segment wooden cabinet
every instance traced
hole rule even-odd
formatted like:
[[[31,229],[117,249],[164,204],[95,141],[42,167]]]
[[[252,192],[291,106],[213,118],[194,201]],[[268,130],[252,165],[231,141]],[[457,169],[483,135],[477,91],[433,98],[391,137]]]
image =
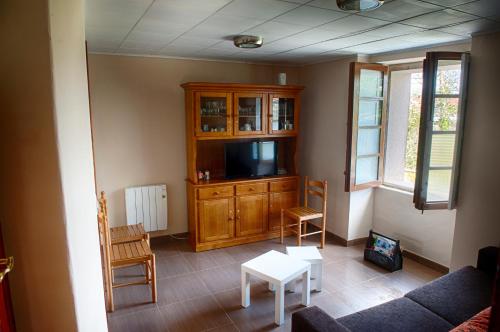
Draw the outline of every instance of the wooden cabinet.
[[[235,201],[236,203],[236,236],[243,236],[254,235],[266,232],[267,231],[268,211],[268,195],[266,192],[265,194],[261,194],[241,196],[236,197]]]
[[[296,159],[296,153],[301,86],[261,85],[225,83],[193,83],[181,84],[185,91],[186,125],[187,185],[187,195],[189,234],[190,241],[194,250],[199,251],[236,245],[279,237],[279,218],[281,209],[296,205],[298,182]],[[238,141],[270,141],[277,141],[277,163],[276,176],[259,179],[243,179],[231,180],[225,179],[225,149],[228,143]],[[198,171],[210,171],[210,180],[199,180]]]
[[[203,200],[198,201],[199,240],[201,243],[205,242],[221,240],[232,238],[234,235],[234,198],[225,198],[221,199]]]
[[[298,175],[278,178],[272,178],[264,180],[246,180],[228,181],[223,184],[201,184],[195,185],[188,182],[188,214],[191,243],[196,251],[206,250],[279,237],[280,213],[281,209],[298,206]],[[284,191],[280,191],[282,187]]]
[[[270,193],[269,200],[269,231],[277,230],[279,231],[281,219],[281,209],[285,209],[293,207],[298,206],[298,196],[297,191],[290,191],[286,192],[276,192]]]

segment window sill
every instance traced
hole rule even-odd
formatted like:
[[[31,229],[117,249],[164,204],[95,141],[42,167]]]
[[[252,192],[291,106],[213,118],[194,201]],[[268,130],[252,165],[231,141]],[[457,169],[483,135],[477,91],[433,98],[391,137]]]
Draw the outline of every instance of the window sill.
[[[384,184],[376,188],[378,189],[382,189],[400,193],[405,195],[412,196],[413,196],[414,193],[413,190],[409,189],[410,188],[405,188],[393,185],[385,184]]]

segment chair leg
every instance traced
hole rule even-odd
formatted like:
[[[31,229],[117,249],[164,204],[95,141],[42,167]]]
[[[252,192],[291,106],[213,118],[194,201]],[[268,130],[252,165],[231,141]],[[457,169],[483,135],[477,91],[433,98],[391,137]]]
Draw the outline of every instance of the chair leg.
[[[320,248],[323,249],[325,244],[325,240],[326,230],[325,232],[326,224],[326,219],[327,218],[323,217],[322,224],[322,228],[321,239]]]
[[[155,303],[157,302],[157,297],[156,278],[156,271],[155,256],[156,255],[152,254],[150,264],[151,262],[151,276],[152,296],[152,302]]]
[[[301,246],[301,232],[302,226],[302,222],[299,218],[297,226],[297,246]]]
[[[307,234],[307,221],[304,221],[303,227],[304,225],[303,230],[303,234]]]
[[[148,262],[145,262],[144,265],[145,272],[146,278],[146,283],[150,283],[151,279],[150,278],[150,266]]]
[[[284,211],[285,210],[281,209],[280,227],[280,243],[283,244],[284,238]]]
[[[109,311],[112,312],[114,311],[114,307],[113,292],[113,279],[111,276],[113,270],[111,267],[111,270],[108,276],[109,280],[108,281],[109,286],[108,293],[108,298],[109,304],[108,302],[109,307]]]

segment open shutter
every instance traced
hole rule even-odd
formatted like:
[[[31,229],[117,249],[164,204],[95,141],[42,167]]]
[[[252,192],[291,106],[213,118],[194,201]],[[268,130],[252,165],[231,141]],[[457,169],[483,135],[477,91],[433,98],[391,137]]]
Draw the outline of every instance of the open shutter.
[[[350,91],[348,117],[345,182],[345,192],[354,191],[381,185],[383,176],[386,122],[388,67],[378,64],[372,64],[353,62],[350,68]]]
[[[455,207],[458,189],[458,180],[465,113],[467,84],[469,65],[469,55],[465,53],[449,52],[428,52],[424,62],[421,118],[414,199],[415,207],[420,210],[435,209],[451,209]]]

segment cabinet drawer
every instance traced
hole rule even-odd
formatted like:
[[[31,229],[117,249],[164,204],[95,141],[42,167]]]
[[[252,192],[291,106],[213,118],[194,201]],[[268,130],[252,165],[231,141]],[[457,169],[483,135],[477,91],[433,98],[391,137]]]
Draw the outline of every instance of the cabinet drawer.
[[[198,191],[198,199],[202,200],[205,199],[209,199],[225,197],[230,197],[234,195],[234,193],[233,186],[216,186],[218,187],[199,188]]]
[[[297,189],[297,181],[295,180],[288,180],[284,181],[276,181],[270,182],[270,191],[272,192],[276,192],[293,191]]]
[[[236,185],[236,195],[242,195],[258,193],[262,193],[267,192],[267,183],[253,183],[251,184],[246,184]]]

